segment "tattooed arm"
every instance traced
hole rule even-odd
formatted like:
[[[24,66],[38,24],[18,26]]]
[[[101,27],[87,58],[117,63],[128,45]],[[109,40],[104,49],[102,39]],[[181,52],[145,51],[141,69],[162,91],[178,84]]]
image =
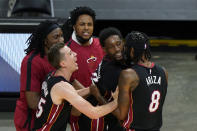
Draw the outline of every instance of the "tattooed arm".
[[[121,121],[125,120],[129,110],[130,102],[130,93],[136,88],[139,83],[139,78],[135,71],[132,69],[125,69],[127,70],[123,70],[120,75],[118,84],[119,88],[118,104],[118,108],[115,110],[113,114]]]

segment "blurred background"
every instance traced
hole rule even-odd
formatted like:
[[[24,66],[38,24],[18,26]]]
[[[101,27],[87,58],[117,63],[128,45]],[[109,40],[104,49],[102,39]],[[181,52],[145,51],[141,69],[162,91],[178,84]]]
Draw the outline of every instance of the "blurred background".
[[[13,115],[16,100],[19,96],[19,91],[20,85],[19,81],[20,73],[20,65],[21,61],[24,56],[25,43],[30,34],[40,22],[47,19],[58,20],[61,26],[69,16],[69,12],[77,6],[88,6],[95,10],[96,14],[96,22],[94,31],[94,35],[97,37],[101,29],[111,26],[117,27],[122,33],[124,37],[132,30],[136,30],[144,32],[151,38],[151,45],[153,53],[153,60],[165,66],[169,71],[169,87],[165,105],[164,106],[164,123],[162,131],[184,131],[188,130],[193,131],[197,131],[197,115],[196,106],[197,96],[196,98],[197,88],[196,77],[197,71],[196,67],[197,51],[197,0],[0,0],[0,81],[0,117],[0,129],[10,130],[14,130],[13,119]]]

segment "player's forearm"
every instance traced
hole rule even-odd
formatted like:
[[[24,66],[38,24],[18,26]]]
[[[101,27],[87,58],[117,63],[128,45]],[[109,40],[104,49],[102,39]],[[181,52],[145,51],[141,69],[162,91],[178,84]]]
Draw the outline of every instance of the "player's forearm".
[[[85,89],[81,89],[77,90],[77,93],[81,96],[83,97],[88,95],[90,92],[89,88],[83,88]]]
[[[100,106],[94,107],[95,109],[93,116],[92,120],[93,119],[96,119],[100,117],[105,116],[105,115],[110,113],[117,108],[117,100],[115,100],[107,104]]]
[[[130,99],[129,95],[123,95],[122,91],[120,91],[118,99],[118,106],[117,110],[116,114],[117,112],[116,117],[120,120],[125,120],[129,111]]]
[[[26,98],[26,100],[29,108],[33,109],[37,109],[38,104],[40,99],[40,93],[36,92],[28,91],[25,92]]]
[[[97,96],[96,97],[96,98],[100,105],[101,104],[102,105],[107,104],[107,101],[103,96],[99,95]]]
[[[72,83],[73,87],[77,90],[86,88],[79,82],[79,81],[75,79]]]
[[[82,113],[89,117],[89,118],[94,119],[98,119],[98,118],[103,116],[111,112],[116,108],[117,108],[117,99],[107,104],[100,106],[95,107],[90,104],[90,103],[79,96],[76,96],[72,98],[70,96],[68,100],[76,109],[77,109]]]

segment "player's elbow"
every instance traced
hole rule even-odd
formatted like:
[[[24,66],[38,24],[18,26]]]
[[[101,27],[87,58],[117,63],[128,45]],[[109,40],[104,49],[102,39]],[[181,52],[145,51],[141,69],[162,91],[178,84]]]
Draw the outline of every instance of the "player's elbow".
[[[124,121],[126,119],[126,115],[120,114],[118,118],[120,121]]]
[[[123,117],[119,116],[118,119],[118,120],[123,121],[125,120],[125,117]]]
[[[114,117],[115,115],[117,119],[121,121],[124,121],[126,119],[126,115],[124,115],[118,112],[119,113],[114,113]]]
[[[112,113],[118,120],[122,121],[126,119],[126,115],[121,114],[119,109],[117,107],[116,110],[115,109]]]
[[[94,113],[92,113],[87,116],[91,119],[99,119],[97,118],[102,117],[96,112]]]

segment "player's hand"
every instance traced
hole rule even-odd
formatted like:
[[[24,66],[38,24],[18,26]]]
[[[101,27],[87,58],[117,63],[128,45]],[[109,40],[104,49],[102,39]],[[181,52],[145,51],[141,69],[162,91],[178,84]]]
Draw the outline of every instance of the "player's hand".
[[[119,89],[118,85],[115,91],[116,92],[111,92],[114,99],[118,99]]]

